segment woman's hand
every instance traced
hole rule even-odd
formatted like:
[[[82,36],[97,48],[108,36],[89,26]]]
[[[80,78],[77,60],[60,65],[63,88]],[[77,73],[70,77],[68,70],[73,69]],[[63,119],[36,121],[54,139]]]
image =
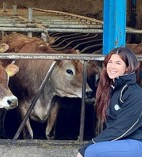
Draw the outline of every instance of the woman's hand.
[[[78,152],[77,157],[81,157],[83,156],[79,153]]]
[[[7,68],[6,66],[5,70],[7,73],[9,77],[11,77],[15,75],[19,70],[19,67],[17,65],[13,64],[9,64],[8,66],[7,64]]]

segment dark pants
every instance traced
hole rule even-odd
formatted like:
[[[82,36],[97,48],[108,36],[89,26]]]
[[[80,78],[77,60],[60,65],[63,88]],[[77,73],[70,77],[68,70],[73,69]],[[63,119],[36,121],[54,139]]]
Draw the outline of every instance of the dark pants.
[[[126,140],[110,141],[103,142],[99,142],[95,144],[90,145],[85,151],[85,156],[83,157],[142,157],[142,141],[128,139]]]

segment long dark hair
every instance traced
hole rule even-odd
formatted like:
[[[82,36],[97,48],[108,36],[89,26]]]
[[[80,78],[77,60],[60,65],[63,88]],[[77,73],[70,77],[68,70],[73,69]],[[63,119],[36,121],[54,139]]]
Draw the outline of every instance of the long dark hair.
[[[109,78],[107,72],[106,67],[109,60],[113,54],[118,54],[120,57],[125,63],[128,69],[127,73],[137,72],[139,68],[139,63],[135,55],[129,48],[125,47],[120,47],[112,50],[111,51],[105,58],[102,71],[101,70],[100,78],[98,86],[96,93],[96,107],[97,117],[101,119],[104,122],[106,119],[106,111],[109,104],[110,96],[110,86],[112,83],[112,79]]]

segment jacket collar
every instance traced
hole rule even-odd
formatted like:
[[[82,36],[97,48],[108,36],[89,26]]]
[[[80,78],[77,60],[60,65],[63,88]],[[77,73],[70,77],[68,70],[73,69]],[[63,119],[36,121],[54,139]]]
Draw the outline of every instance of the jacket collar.
[[[118,76],[120,77],[115,78],[114,82],[114,86],[115,88],[118,87],[122,86],[126,84],[129,84],[127,85],[131,84],[135,84],[136,82],[136,75],[134,71],[133,73],[129,74],[125,74],[122,76]]]

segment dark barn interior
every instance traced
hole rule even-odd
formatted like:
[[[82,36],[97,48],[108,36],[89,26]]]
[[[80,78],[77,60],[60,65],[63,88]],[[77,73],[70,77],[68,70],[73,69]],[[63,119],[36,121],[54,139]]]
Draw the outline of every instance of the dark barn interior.
[[[81,104],[81,100],[79,99],[64,98],[61,106],[60,109],[57,121],[56,131],[55,138],[57,140],[77,140],[79,134],[80,118]],[[20,124],[20,120],[16,117],[18,116],[16,109],[15,109],[7,112],[6,120],[5,122],[5,126],[6,134],[8,139],[12,139],[14,136]],[[91,104],[87,104],[86,109],[85,128],[84,136],[85,136],[84,140],[89,140],[94,134],[95,118],[93,105]],[[46,122],[44,123],[38,123],[32,120],[32,125],[34,132],[34,139],[39,139],[46,140],[45,132]],[[19,137],[19,139],[23,139],[22,134]]]

